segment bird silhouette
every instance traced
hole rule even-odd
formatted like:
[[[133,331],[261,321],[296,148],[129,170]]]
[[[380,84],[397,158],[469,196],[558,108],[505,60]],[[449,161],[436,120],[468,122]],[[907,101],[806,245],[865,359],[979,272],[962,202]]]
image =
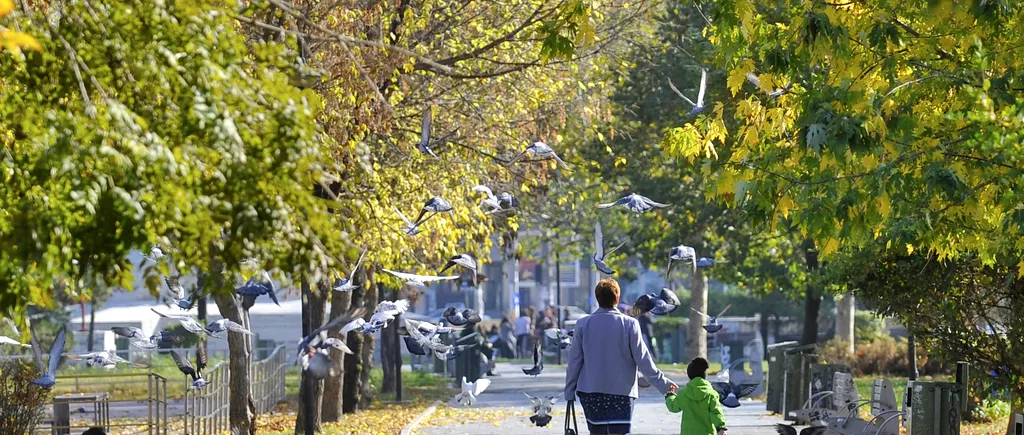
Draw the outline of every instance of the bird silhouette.
[[[629,310],[629,314],[634,317],[650,312],[656,315],[666,315],[676,310],[681,303],[676,294],[667,288],[663,288],[660,293],[651,293],[643,295],[637,299]]]
[[[728,382],[711,382],[713,388],[719,395],[720,404],[728,408],[736,408],[740,406],[739,399],[746,397],[753,393],[761,385],[758,383],[745,383],[739,384]]]
[[[175,362],[179,370],[184,374],[191,377],[193,382],[190,388],[192,390],[204,388],[210,383],[202,377],[202,370],[206,368],[207,362],[207,355],[204,344],[200,343],[196,349],[196,363],[194,367],[188,359],[188,358],[173,350],[170,351],[172,358]]]
[[[668,207],[669,204],[660,203],[652,200],[644,196],[634,193],[632,193],[610,203],[597,204],[597,208],[605,209],[617,206],[622,206],[632,211],[638,215],[656,208],[661,208]]]
[[[268,272],[264,270],[249,279],[241,286],[236,288],[235,292],[242,297],[243,301],[242,305],[245,310],[249,310],[254,304],[257,298],[265,294],[269,296],[276,305],[281,306],[276,295],[276,287]]]
[[[701,113],[706,107],[704,103],[704,98],[706,89],[707,75],[707,70],[702,68],[701,73],[701,79],[696,102],[692,101],[676,88],[669,78],[669,86],[678,96],[682,98],[692,106],[692,110],[687,114],[694,115]]]

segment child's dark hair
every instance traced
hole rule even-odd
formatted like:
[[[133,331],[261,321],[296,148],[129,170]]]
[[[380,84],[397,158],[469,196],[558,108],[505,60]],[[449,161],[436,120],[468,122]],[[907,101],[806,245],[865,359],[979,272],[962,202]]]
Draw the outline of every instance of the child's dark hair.
[[[701,357],[697,357],[690,362],[687,367],[687,376],[691,379],[698,378],[706,378],[706,372],[709,368],[709,364],[707,360]]]

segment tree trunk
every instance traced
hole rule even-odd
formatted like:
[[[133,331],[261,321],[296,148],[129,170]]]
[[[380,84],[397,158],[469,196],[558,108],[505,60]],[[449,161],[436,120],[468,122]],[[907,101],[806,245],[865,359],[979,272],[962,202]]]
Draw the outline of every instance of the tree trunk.
[[[762,309],[760,314],[759,325],[759,331],[762,338],[762,355],[767,355],[767,347],[769,343],[769,317],[770,313],[769,309]],[[762,307],[766,306],[764,299],[762,297]]]
[[[344,355],[344,375],[341,387],[342,393],[342,413],[347,414],[356,412],[360,401],[361,392],[360,383],[360,374],[363,369],[362,348],[365,335],[358,331],[350,331],[346,338],[346,343],[353,353]],[[356,276],[363,278],[363,284],[351,292],[350,307],[358,307],[363,306],[364,294],[374,292],[370,278],[370,272],[359,271]],[[364,315],[364,320],[369,320],[371,312]]]
[[[820,311],[821,299],[820,291],[815,286],[813,278],[805,290],[805,309],[801,342],[804,345],[816,343],[818,334],[818,316]],[[806,266],[812,275],[818,268],[818,254],[815,248],[813,241],[807,240],[804,244]]]
[[[332,367],[335,374],[324,381],[324,394],[322,402],[322,422],[335,422],[340,421],[342,414],[342,395],[345,373],[345,353],[332,347],[331,352]],[[331,319],[344,315],[349,310],[352,299],[352,292],[331,292],[332,300],[330,314]],[[341,339],[348,343],[347,339],[340,332],[340,327],[328,331],[330,337]],[[365,276],[361,273],[356,273],[353,284],[361,287],[365,285]]]
[[[688,325],[686,342],[687,346],[686,360],[690,360],[699,356],[707,359],[707,336],[706,331],[702,327],[705,323],[705,319],[699,314],[690,309],[690,316]],[[692,279],[692,287],[690,307],[703,313],[707,313],[708,310],[707,279],[699,267],[693,274]]]
[[[381,334],[381,357],[383,377],[382,376],[381,394],[393,394],[396,390],[396,380],[397,374],[395,369],[396,359],[400,360],[400,353],[396,355],[394,351],[398,349],[395,345],[399,341],[398,329],[401,319],[399,315],[394,321],[390,322]],[[392,300],[398,300],[398,291],[392,291],[390,296]]]
[[[361,351],[363,364],[363,370],[360,372],[359,381],[360,392],[359,409],[367,409],[375,397],[370,380],[370,373],[373,367],[374,346],[375,340],[373,335],[365,335]],[[383,287],[378,287],[375,282],[371,288],[376,288],[377,291],[368,291],[364,296],[363,306],[369,311],[373,311],[376,307],[380,298],[380,292],[383,291]]]
[[[94,349],[95,319],[96,305],[97,299],[95,295],[96,290],[94,289],[91,299],[90,306],[90,314],[88,331],[88,335],[87,350],[92,353]]]
[[[303,425],[308,411],[311,415],[317,432],[321,431],[322,401],[324,390],[324,384],[322,380],[315,380],[311,382],[306,382],[304,372],[301,377],[299,397],[303,397],[307,388],[312,388],[312,402],[298,407],[296,426],[296,434],[304,433]],[[320,280],[314,289],[308,293],[308,307],[309,323],[311,331],[324,325],[327,299],[332,290],[329,282],[325,280]]]
[[[917,348],[914,334],[908,331],[908,343],[907,347],[908,351],[908,379],[912,381],[917,379],[919,377],[919,373],[917,363]]]
[[[850,353],[854,353],[855,331],[855,297],[853,293],[849,293],[842,296],[837,302],[836,333],[836,338],[843,341],[846,345]]]
[[[229,382],[229,419],[231,435],[256,435],[256,414],[251,392],[251,348],[246,334],[227,334],[229,350],[229,367],[230,371]],[[222,316],[234,322],[248,326],[248,317],[240,305],[235,300],[233,294],[218,292],[215,299]]]
[[[1011,406],[1011,413],[1010,411],[1008,426],[1006,431],[1006,435],[1015,435],[1019,433],[1015,431],[1015,418],[1017,414],[1024,413],[1024,408],[1020,407],[1018,402],[1024,397],[1020,391],[1015,391],[1011,390],[1010,400]]]

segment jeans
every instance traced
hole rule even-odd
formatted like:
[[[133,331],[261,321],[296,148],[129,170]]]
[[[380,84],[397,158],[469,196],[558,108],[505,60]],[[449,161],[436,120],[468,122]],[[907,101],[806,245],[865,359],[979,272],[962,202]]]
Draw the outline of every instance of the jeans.
[[[517,358],[528,358],[532,357],[532,349],[529,348],[530,342],[529,338],[529,334],[520,334],[516,336],[517,350]]]

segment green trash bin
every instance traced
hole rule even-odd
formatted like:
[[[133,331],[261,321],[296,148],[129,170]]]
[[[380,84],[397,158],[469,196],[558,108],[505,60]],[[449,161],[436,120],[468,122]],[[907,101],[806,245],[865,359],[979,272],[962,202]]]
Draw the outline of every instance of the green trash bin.
[[[906,396],[910,399],[905,403],[909,417],[906,422],[907,431],[908,435],[959,435],[962,416],[967,409],[967,397],[969,381],[969,365],[962,362],[957,364],[956,382],[936,382],[914,381],[908,383]]]
[[[766,407],[769,412],[782,413],[782,403],[783,385],[785,366],[785,351],[790,348],[795,347],[799,344],[794,341],[771,344],[767,346],[768,360],[767,386],[766,389]]]
[[[811,365],[818,362],[818,355],[812,352],[818,347],[814,344],[789,348],[785,352],[785,368],[783,384],[782,402],[781,406],[783,419],[791,421],[795,418],[789,415],[790,411],[800,409],[810,396],[811,370]]]

